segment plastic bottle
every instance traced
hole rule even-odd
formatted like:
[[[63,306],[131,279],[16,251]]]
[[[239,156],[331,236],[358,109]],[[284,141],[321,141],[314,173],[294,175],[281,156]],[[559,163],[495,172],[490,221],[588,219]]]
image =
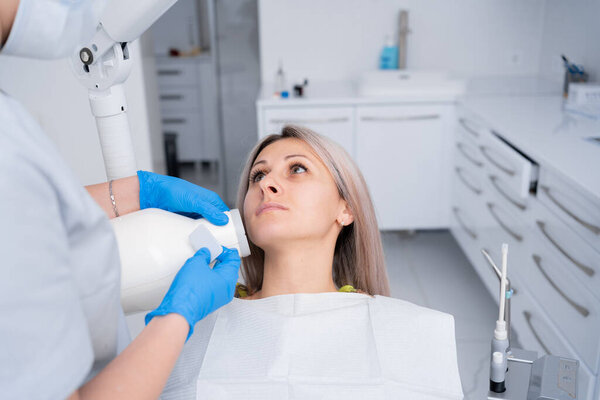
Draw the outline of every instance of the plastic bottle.
[[[275,95],[282,98],[286,98],[289,97],[289,93],[287,89],[286,82],[285,74],[282,67],[282,63],[280,60],[278,69],[275,78]]]
[[[392,40],[390,35],[387,35],[385,39],[385,44],[381,52],[380,59],[380,69],[398,69],[398,48]]]
[[[130,313],[151,310],[158,307],[176,274],[187,259],[194,255],[197,250],[207,246],[211,252],[212,264],[222,250],[221,246],[237,249],[241,257],[249,255],[250,251],[240,215],[237,209],[226,212],[230,222],[224,226],[213,225],[203,218],[194,219],[158,209],[146,209],[116,218],[111,220],[118,244],[121,263],[121,302],[125,313]]]

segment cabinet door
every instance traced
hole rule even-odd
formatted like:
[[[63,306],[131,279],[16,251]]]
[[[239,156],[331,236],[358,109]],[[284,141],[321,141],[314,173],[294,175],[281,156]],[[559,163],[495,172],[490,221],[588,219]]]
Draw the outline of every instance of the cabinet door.
[[[296,107],[268,108],[264,110],[264,126],[259,132],[260,137],[275,133],[280,133],[283,126],[287,124],[294,124],[308,127],[316,132],[333,140],[345,148],[348,153],[355,158],[354,143],[354,131],[353,122],[354,111],[353,107],[331,107],[323,106],[321,107]]]
[[[401,229],[422,229],[447,227],[448,181],[449,173],[446,167],[449,158],[445,151],[452,141],[451,132],[446,125],[451,111],[449,105],[402,105],[400,106],[362,106],[357,108],[357,137],[356,141],[357,161],[367,182],[375,206],[380,228],[384,230]]]

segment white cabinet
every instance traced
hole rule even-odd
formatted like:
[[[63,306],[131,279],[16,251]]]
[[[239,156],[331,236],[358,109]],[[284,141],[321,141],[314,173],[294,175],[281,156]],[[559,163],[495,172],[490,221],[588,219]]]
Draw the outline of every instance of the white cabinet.
[[[574,358],[580,360],[578,398],[589,400],[594,399],[595,384],[600,365],[600,281],[600,256],[595,228],[599,221],[600,200],[553,172],[550,166],[536,164],[526,156],[528,149],[517,149],[489,128],[466,110],[461,109],[455,137],[453,168],[451,211],[451,231],[494,298],[498,297],[498,281],[480,255],[480,248],[486,248],[499,265],[500,244],[504,242],[509,244],[509,274],[516,292],[512,299],[512,325],[521,346],[528,350]],[[536,191],[529,188],[537,180],[538,168],[540,177]]]
[[[448,192],[445,184],[448,173],[446,154],[448,132],[445,128],[453,106],[435,105],[394,105],[390,106],[357,106],[356,159],[370,190],[379,222],[379,226],[381,230],[442,228],[447,226],[448,206]]]
[[[334,107],[307,107],[285,108],[271,108],[264,110],[263,118],[265,123],[263,128],[259,130],[259,135],[262,136],[281,133],[281,128],[287,124],[293,124],[307,127],[318,133],[331,139],[341,145],[351,156],[355,157],[354,142],[354,107]]]
[[[220,156],[220,151],[218,123],[218,110],[216,100],[215,72],[210,57],[176,58],[157,57],[157,69],[163,133],[176,135],[177,154],[179,161],[211,161],[218,160]]]

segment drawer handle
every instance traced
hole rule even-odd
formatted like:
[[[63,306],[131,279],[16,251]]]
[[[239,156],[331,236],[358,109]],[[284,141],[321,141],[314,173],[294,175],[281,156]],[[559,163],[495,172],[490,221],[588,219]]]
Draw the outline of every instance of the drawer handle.
[[[528,311],[523,311],[523,314],[529,327],[535,338],[540,345],[542,347],[546,354],[551,355],[553,355],[552,354],[546,345],[544,344],[539,335],[533,326],[533,325],[531,321],[532,314]]]
[[[546,272],[541,265],[542,261],[540,256],[536,254],[533,254],[532,257],[535,263],[539,269],[542,274],[554,289],[574,308],[584,317],[587,317],[590,313],[588,309],[580,305],[574,301],[564,293],[561,289],[551,278]]]
[[[502,171],[504,172],[510,176],[513,176],[517,173],[513,170],[508,168],[502,165],[497,161],[489,154],[488,155],[489,148],[486,146],[480,146],[481,151],[486,158],[494,165]]]
[[[174,76],[181,75],[183,71],[179,70],[158,70],[158,75],[161,76]]]
[[[374,122],[390,122],[407,121],[422,120],[426,120],[439,119],[441,115],[437,114],[427,114],[425,115],[403,116],[389,117],[371,116],[367,116],[361,117],[361,121]]]
[[[466,152],[464,148],[464,144],[460,142],[456,142],[456,146],[465,158],[478,167],[482,167],[483,163],[475,159]]]
[[[595,274],[595,270],[592,268],[580,262],[573,257],[569,254],[559,245],[555,239],[553,239],[546,229],[544,222],[537,220],[536,223],[543,234],[558,250],[576,266],[580,269],[587,275],[591,277]]]
[[[551,195],[551,191],[549,187],[545,186],[541,186],[541,188],[552,202],[554,203],[563,211],[580,224],[582,225],[595,234],[600,234],[600,227],[594,225],[581,219],[567,208],[555,198]]]
[[[487,206],[490,212],[498,224],[511,236],[516,240],[520,242],[524,241],[522,235],[520,235],[514,232],[505,225],[495,212],[494,209],[496,206],[492,203],[487,203]]]
[[[460,180],[462,181],[464,185],[477,195],[480,195],[482,192],[482,190],[477,188],[468,182],[463,175],[463,169],[459,167],[455,167],[455,171]]]
[[[489,178],[492,184],[500,194],[512,204],[518,208],[522,211],[526,209],[526,205],[520,203],[511,198],[499,185],[498,182],[499,178],[493,175],[489,175]]]
[[[166,101],[175,100],[181,100],[183,99],[183,95],[160,95],[160,100],[168,100]]]
[[[187,120],[184,118],[166,118],[161,121],[165,124],[182,124],[186,123]]]
[[[333,117],[335,118],[315,119],[272,119],[268,122],[275,124],[289,124],[287,123],[296,124],[320,124],[337,123],[348,122],[350,117]]]
[[[459,213],[460,211],[458,207],[453,207],[452,211],[455,214],[456,218],[460,225],[465,231],[473,240],[477,240],[477,234],[467,227],[461,219]]]
[[[465,118],[459,118],[459,122],[465,130],[475,137],[477,138],[481,135],[480,134],[468,126],[468,124]]]

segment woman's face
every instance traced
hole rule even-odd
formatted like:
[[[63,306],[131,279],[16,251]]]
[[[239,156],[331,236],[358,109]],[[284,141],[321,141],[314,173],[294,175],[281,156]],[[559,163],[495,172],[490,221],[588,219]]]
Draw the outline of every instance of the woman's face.
[[[244,203],[244,216],[247,231],[251,240],[265,251],[269,248],[285,242],[303,240],[311,241],[337,237],[339,230],[338,220],[344,219],[345,201],[340,197],[332,176],[324,164],[304,141],[293,138],[285,138],[270,144],[259,153],[250,171],[250,180]]]

